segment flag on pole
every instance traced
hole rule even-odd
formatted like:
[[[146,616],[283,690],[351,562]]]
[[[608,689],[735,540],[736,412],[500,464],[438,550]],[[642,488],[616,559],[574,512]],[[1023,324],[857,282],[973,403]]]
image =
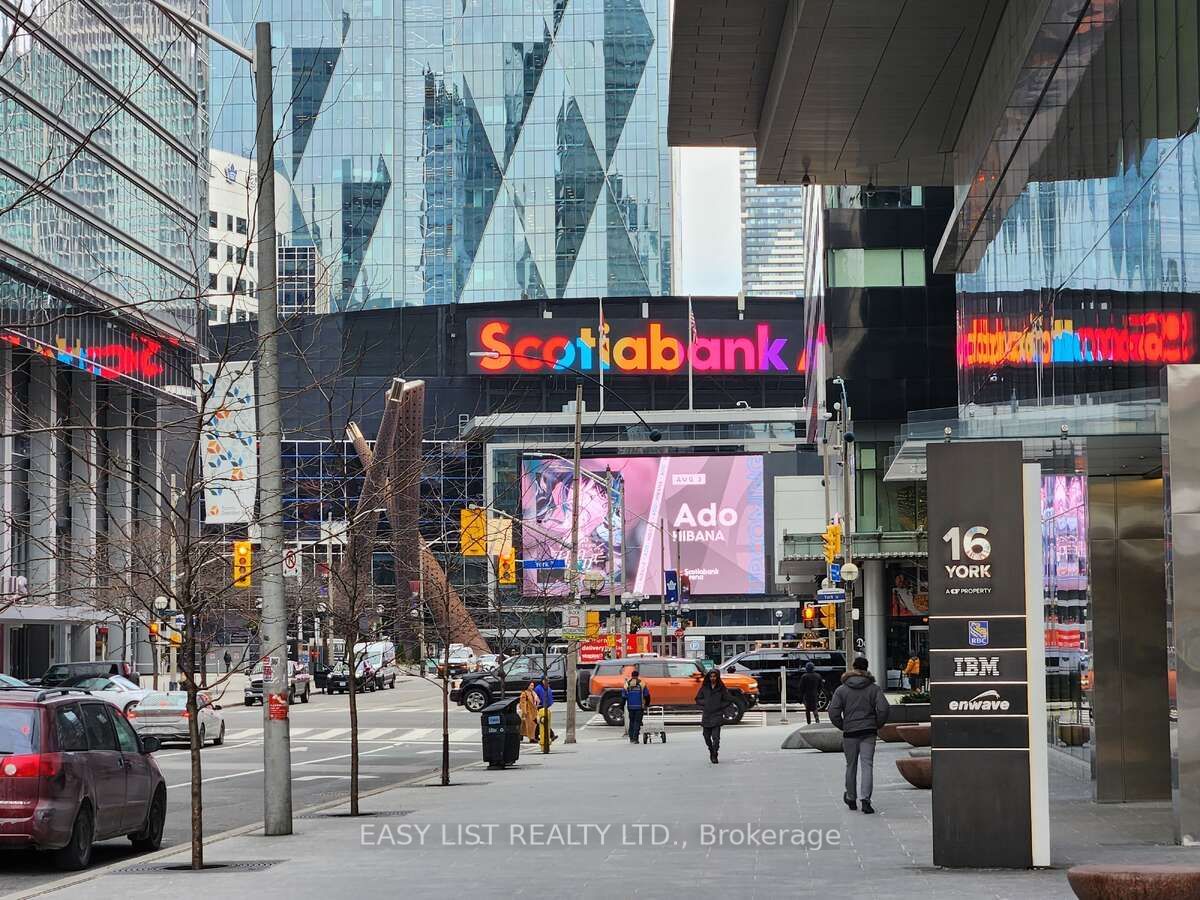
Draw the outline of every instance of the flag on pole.
[[[688,375],[688,410],[694,409],[693,380],[692,346],[697,337],[697,327],[692,304],[692,299],[689,295],[688,300],[688,342],[687,351]]]

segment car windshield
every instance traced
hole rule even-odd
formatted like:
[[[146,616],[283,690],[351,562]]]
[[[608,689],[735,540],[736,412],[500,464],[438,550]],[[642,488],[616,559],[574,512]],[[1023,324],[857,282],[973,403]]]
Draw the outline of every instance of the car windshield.
[[[92,675],[80,675],[68,679],[64,682],[64,686],[97,691],[111,690],[115,687],[113,680]]]
[[[183,708],[186,704],[187,696],[185,692],[151,692],[138,705],[138,710],[153,708]]]
[[[0,755],[36,753],[37,729],[37,710],[21,708],[0,708]]]

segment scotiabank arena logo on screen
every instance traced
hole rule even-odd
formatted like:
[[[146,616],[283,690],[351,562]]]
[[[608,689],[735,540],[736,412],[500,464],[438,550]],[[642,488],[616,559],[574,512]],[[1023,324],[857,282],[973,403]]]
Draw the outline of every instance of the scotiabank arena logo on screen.
[[[606,320],[602,330],[599,321],[576,318],[495,318],[468,320],[470,370],[480,374],[542,374],[575,371],[636,375],[669,375],[687,373],[689,357],[693,373],[724,374],[803,373],[805,369],[803,327],[800,321],[699,320],[692,335],[686,320],[626,319]]]

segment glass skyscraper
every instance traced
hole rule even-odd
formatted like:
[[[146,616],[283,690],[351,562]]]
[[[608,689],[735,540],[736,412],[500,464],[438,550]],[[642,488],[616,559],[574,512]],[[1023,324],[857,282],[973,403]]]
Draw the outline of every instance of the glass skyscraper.
[[[276,72],[277,167],[290,181],[291,228],[282,245],[315,247],[329,287],[331,309],[343,309],[533,298],[660,295],[670,292],[671,170],[666,138],[668,0],[346,0],[342,4],[301,0],[213,0],[212,22],[231,38],[247,44],[256,18],[273,22]],[[252,83],[245,69],[218,53],[213,60],[213,147],[252,156],[254,117]]]
[[[746,295],[803,297],[805,273],[804,211],[804,188],[798,185],[758,185],[756,179],[756,150],[743,148],[739,154],[742,265],[742,290]]]

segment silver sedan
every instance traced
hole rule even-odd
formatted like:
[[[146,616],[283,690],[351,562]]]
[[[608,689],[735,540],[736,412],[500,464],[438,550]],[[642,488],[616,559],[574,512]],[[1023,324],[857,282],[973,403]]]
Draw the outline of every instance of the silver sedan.
[[[127,715],[129,720],[139,734],[157,736],[162,743],[173,742],[190,742],[188,711],[186,707],[187,694],[183,691],[151,692]],[[220,706],[214,703],[210,694],[204,690],[197,694],[198,714],[198,728],[201,746],[210,741],[215,745],[223,745],[226,728]]]

